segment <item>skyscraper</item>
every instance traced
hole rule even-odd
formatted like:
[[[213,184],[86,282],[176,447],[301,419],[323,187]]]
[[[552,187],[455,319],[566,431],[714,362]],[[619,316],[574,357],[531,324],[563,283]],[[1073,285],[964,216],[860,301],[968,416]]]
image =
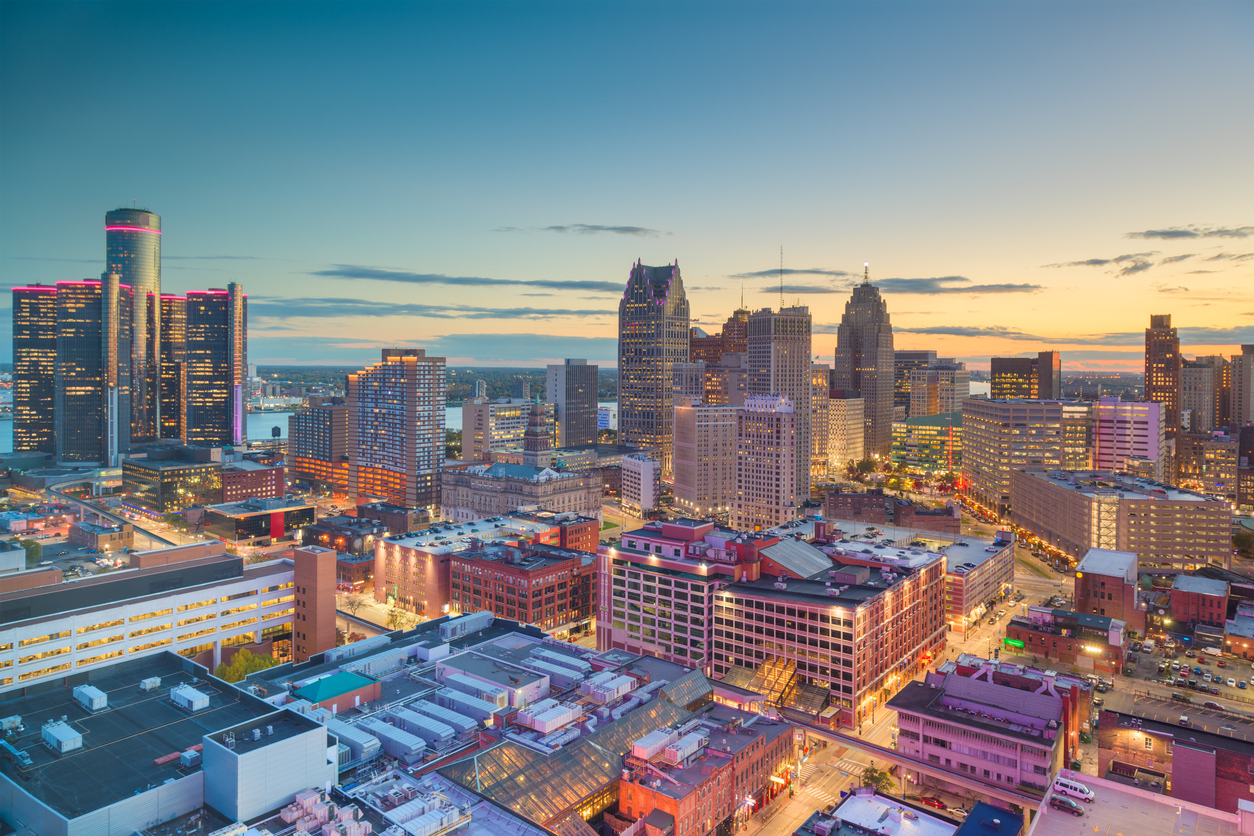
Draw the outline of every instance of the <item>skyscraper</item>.
[[[1169,438],[1175,437],[1180,426],[1180,400],[1182,361],[1177,331],[1171,324],[1171,315],[1151,315],[1150,327],[1145,330],[1145,400],[1163,404],[1166,433]]]
[[[161,289],[161,217],[145,210],[121,208],[106,213],[106,274],[118,274],[120,285],[130,288],[132,296],[130,331],[131,345],[131,437],[137,441],[153,440],[159,436],[161,335],[160,299]]]
[[[132,290],[121,285],[117,274],[103,274],[101,281],[72,281],[57,283],[57,354],[54,390],[56,458],[65,463],[95,463],[106,466],[117,466],[121,455],[129,450],[131,438],[131,348],[130,331]]]
[[[1231,422],[1239,425],[1254,422],[1254,344],[1242,344],[1241,354],[1232,355],[1231,362],[1230,406],[1229,411]]]
[[[1164,409],[1161,404],[1153,402],[1124,402],[1117,396],[1100,398],[1092,407],[1093,469],[1125,473],[1133,469],[1129,460],[1138,459],[1148,463],[1152,470],[1152,479],[1160,481],[1166,479],[1170,464],[1165,434]]]
[[[164,439],[183,438],[185,433],[184,420],[186,342],[187,298],[183,296],[162,294],[160,298],[161,343],[160,360],[160,437]]]
[[[566,359],[563,364],[552,364],[547,366],[546,383],[546,400],[554,405],[558,447],[569,447],[597,443],[597,415],[598,367],[587,363],[586,359]]]
[[[800,513],[800,502],[809,496],[800,494],[797,489],[798,460],[804,461],[807,475],[809,468],[809,446],[800,444],[797,431],[797,413],[787,397],[780,395],[749,395],[744,406],[737,414],[736,491],[730,514],[730,526],[737,531],[751,531],[772,528],[797,518]]]
[[[810,498],[811,476],[812,403],[811,317],[807,306],[781,308],[777,313],[768,308],[750,314],[748,322],[748,394],[761,396],[782,395],[791,403],[795,416],[795,430],[799,452],[795,460],[796,474],[794,483],[796,494],[802,500]]]
[[[925,368],[911,370],[911,405],[909,415],[916,418],[962,411],[961,402],[970,396],[970,374],[964,363],[956,362],[938,363]]]
[[[926,368],[937,361],[937,353],[933,350],[894,350],[894,410],[903,410],[904,417],[910,417],[911,393],[911,372],[915,369]]]
[[[340,491],[346,491],[349,487],[347,457],[347,407],[343,398],[311,396],[307,400],[307,405],[288,418],[287,469],[294,480],[305,480]]]
[[[816,363],[811,365],[810,417],[811,483],[827,480],[832,469],[831,448],[830,366]]]
[[[727,512],[735,494],[737,407],[728,405],[705,405],[695,398],[686,403],[678,400],[675,408],[674,503],[686,513],[699,517]]]
[[[1061,398],[1061,356],[1059,352],[1038,352],[1037,357],[992,357],[990,365],[990,399],[1012,399],[1016,398],[1056,400]]]
[[[25,287],[15,287],[12,291],[12,322],[14,368],[13,377],[13,450],[42,452],[52,455],[56,453],[54,406],[56,354],[57,350],[56,305],[56,287],[36,285]]]
[[[359,497],[375,497],[404,507],[437,510],[440,506],[440,476],[444,458],[446,362],[444,357],[428,357],[422,349],[383,349],[381,361],[348,376],[346,398],[348,409],[348,453],[350,493]]]
[[[639,260],[632,268],[619,309],[618,371],[619,375],[619,443],[660,451],[664,475],[672,473],[674,404],[673,397],[673,364],[688,362],[690,313],[678,264],[659,267],[644,266]]]
[[[1216,390],[1215,367],[1210,363],[1199,361],[1182,360],[1181,377],[1181,418],[1182,430],[1193,433],[1208,432],[1216,427],[1216,407],[1219,401]]]
[[[894,398],[894,379],[895,359],[890,318],[878,288],[870,283],[868,276],[861,285],[855,286],[838,329],[831,388],[856,390],[864,401],[866,426],[865,454],[886,457],[890,455]]]
[[[238,445],[244,442],[244,419],[245,395],[247,298],[238,284],[232,283],[224,290],[191,291],[187,295],[186,334],[185,444]]]

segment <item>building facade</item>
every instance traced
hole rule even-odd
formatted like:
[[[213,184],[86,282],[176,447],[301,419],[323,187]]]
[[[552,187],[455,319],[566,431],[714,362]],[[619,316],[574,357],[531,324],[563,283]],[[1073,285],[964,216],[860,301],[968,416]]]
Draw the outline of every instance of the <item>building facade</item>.
[[[808,307],[782,307],[777,313],[767,307],[750,315],[748,322],[748,396],[783,396],[792,404],[797,452],[793,482],[798,501],[809,498],[811,484],[812,394],[811,317]]]
[[[1093,406],[1093,468],[1119,472],[1127,471],[1129,459],[1143,459],[1156,464],[1152,479],[1161,481],[1167,479],[1170,468],[1170,456],[1166,441],[1166,427],[1163,406],[1154,402],[1125,402],[1115,397],[1101,397]]]
[[[689,362],[689,334],[690,312],[678,264],[652,268],[638,262],[632,268],[619,309],[618,390],[618,430],[620,443],[659,451],[663,472],[669,476],[672,471],[674,402],[673,397],[673,364]]]
[[[691,402],[687,404],[677,403],[675,410],[674,486],[673,491],[675,505],[686,514],[701,517],[728,513],[735,495],[737,408],[733,406],[712,406]]]
[[[1168,437],[1174,437],[1180,428],[1180,407],[1182,359],[1177,331],[1171,324],[1171,315],[1151,315],[1150,327],[1145,330],[1144,384],[1145,400],[1162,404],[1165,428]]]
[[[56,454],[54,409],[57,350],[57,289],[53,286],[34,285],[12,289],[13,374],[13,449],[17,451],[36,451],[52,455]]]
[[[797,462],[799,458],[808,458],[808,445],[803,447],[798,435],[796,414],[792,403],[786,396],[749,395],[744,408],[737,411],[736,462],[736,494],[730,514],[730,526],[739,530],[751,531],[774,527],[801,516],[801,502],[809,497],[800,493],[797,478]]]
[[[636,515],[645,514],[656,509],[660,499],[661,487],[661,476],[660,463],[647,454],[629,454],[622,457],[622,474],[621,499],[623,508]]]
[[[347,444],[348,407],[344,398],[312,396],[307,399],[306,405],[288,417],[288,433],[287,466],[293,479],[310,483],[337,491],[347,491],[349,484]]]
[[[521,447],[535,402],[520,398],[504,398],[497,401],[467,401],[463,404],[462,457],[463,461],[490,461],[490,450]],[[555,409],[554,403],[542,403],[541,407],[544,413],[546,428],[552,441],[556,432]]]
[[[548,632],[591,623],[595,613],[595,556],[545,545],[521,547],[491,546],[457,552],[450,559],[450,615],[490,611],[497,616],[535,625]]]
[[[129,375],[132,389],[130,403],[132,410],[128,435],[136,441],[153,441],[159,436],[161,333],[160,301],[161,293],[161,217],[145,210],[122,208],[107,212],[105,218],[106,244],[106,274],[118,275],[119,284],[131,292],[128,326],[119,325],[119,330],[128,332],[131,350],[126,359],[132,366]]]
[[[970,397],[970,374],[963,363],[952,362],[943,364],[937,362],[929,367],[911,370],[911,406],[908,414],[912,417],[922,417],[961,412],[962,401]]]
[[[842,470],[851,463],[855,463],[865,458],[865,402],[861,397],[852,396],[845,390],[829,390],[829,457],[832,469]]]
[[[923,417],[912,417],[903,422],[895,422],[893,426],[893,444],[891,461],[896,465],[905,465],[909,471],[928,473],[957,473],[962,467],[962,412],[953,412]]]
[[[877,288],[868,280],[854,288],[838,328],[832,379],[832,389],[854,390],[864,402],[866,431],[864,445],[866,455],[889,456],[891,449],[892,423],[893,419],[895,359],[892,328],[886,305]]]
[[[913,370],[926,368],[937,361],[937,353],[933,350],[894,350],[894,407],[896,411],[903,411],[906,417],[910,416],[912,375]]]
[[[187,295],[184,427],[183,439],[186,444],[239,445],[245,441],[244,415],[247,397],[244,390],[247,365],[247,299],[239,284],[232,283],[224,290],[191,291]]]
[[[815,364],[811,365],[810,398],[810,466],[811,486],[823,482],[829,481],[829,472],[832,468],[831,455],[831,445],[830,368],[827,364]]]
[[[1030,399],[1057,400],[1062,398],[1061,383],[1061,355],[1057,352],[1039,352],[1036,357],[992,357],[990,365],[990,399]]]
[[[597,443],[597,417],[598,367],[587,363],[586,359],[567,359],[561,364],[552,364],[547,367],[546,382],[546,400],[554,405],[556,429],[554,446],[567,447]]]
[[[572,472],[499,462],[491,465],[479,465],[445,470],[442,476],[440,511],[444,519],[460,523],[510,513],[521,507],[534,506],[560,513],[574,513],[600,519],[602,491],[600,478],[594,473]]]
[[[185,435],[185,417],[184,404],[186,397],[187,297],[163,293],[160,298],[161,335],[159,377],[160,438],[165,439],[182,439]]]
[[[1220,399],[1216,390],[1216,368],[1214,363],[1199,361],[1182,360],[1181,373],[1181,415],[1182,431],[1191,433],[1208,432],[1217,426],[1216,412]],[[1222,377],[1223,370],[1221,365],[1219,373]]]

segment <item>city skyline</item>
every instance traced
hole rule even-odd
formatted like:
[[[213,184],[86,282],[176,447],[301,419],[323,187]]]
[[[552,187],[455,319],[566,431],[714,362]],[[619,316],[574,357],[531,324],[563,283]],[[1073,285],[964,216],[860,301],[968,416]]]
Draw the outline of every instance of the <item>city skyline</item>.
[[[984,370],[990,357],[1059,350],[1069,370],[1140,371],[1148,316],[1171,313],[1185,355],[1236,354],[1254,339],[1254,229],[1248,207],[1254,168],[1241,145],[1254,120],[1240,102],[1254,15],[1245,4],[1048,4],[738,5],[712,15],[703,5],[262,6],[251,9],[247,27],[215,5],[16,4],[0,9],[0,107],[6,189],[0,197],[0,257],[11,286],[98,277],[103,269],[101,212],[133,205],[162,215],[163,292],[239,282],[250,288],[250,358],[261,364],[364,364],[386,345],[421,347],[455,365],[542,366],[574,356],[608,368],[616,362],[615,309],[632,263],[680,264],[697,326],[713,333],[741,302],[752,311],[777,305],[782,243],[785,302],[811,308],[818,360],[831,363],[840,312],[866,261],[888,304],[898,349],[931,349]],[[116,86],[93,68],[138,55],[155,108],[121,108],[125,129],[144,141],[102,143],[88,124],[118,124]]]

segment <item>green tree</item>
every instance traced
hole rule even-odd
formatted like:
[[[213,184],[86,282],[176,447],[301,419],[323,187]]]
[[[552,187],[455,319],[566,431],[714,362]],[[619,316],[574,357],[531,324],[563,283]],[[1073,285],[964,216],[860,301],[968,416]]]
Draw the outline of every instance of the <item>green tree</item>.
[[[38,564],[42,559],[42,546],[38,541],[31,539],[23,539],[18,541],[21,546],[26,550],[26,565],[29,567]]]
[[[1246,531],[1240,531],[1232,537],[1233,547],[1244,555],[1248,556],[1254,553],[1254,532]]]
[[[446,459],[455,460],[460,460],[462,449],[462,431],[456,430],[446,429],[445,448],[445,455]]]
[[[861,777],[864,786],[874,787],[877,792],[882,795],[893,795],[896,791],[895,781],[887,771],[877,769],[873,766],[869,766],[863,770]]]
[[[251,673],[269,668],[277,663],[273,656],[262,654],[254,654],[247,650],[241,650],[231,659],[230,663],[219,664],[215,670],[215,676],[224,681],[234,683],[242,680]]]

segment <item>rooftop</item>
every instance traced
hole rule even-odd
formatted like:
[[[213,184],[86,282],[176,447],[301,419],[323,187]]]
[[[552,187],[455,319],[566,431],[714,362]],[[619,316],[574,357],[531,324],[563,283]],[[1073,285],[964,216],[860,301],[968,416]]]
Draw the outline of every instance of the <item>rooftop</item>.
[[[481,465],[473,466],[467,469],[469,473],[490,478],[510,478],[531,481],[540,481],[554,479],[577,478],[583,474],[556,470],[546,467],[545,468],[497,462],[487,466]]]
[[[1112,550],[1096,548],[1090,548],[1077,566],[1077,577],[1084,572],[1109,577],[1115,577],[1135,580],[1138,557],[1134,552]]]
[[[951,673],[943,674],[928,674],[925,682],[911,681],[887,703],[890,708],[959,723],[963,726],[1003,737],[1015,738],[1048,747],[1053,745],[1062,715],[1061,698],[1045,693],[1039,694]]]
[[[1020,834],[1024,824],[1023,816],[982,801],[976,801],[971,807],[967,817],[955,832],[954,836],[1006,836],[1006,834]]]
[[[206,510],[227,516],[245,516],[263,513],[271,513],[275,511],[303,508],[316,508],[315,504],[306,500],[298,498],[262,498],[254,497],[237,502],[206,506]]]
[[[475,652],[468,652],[440,659],[438,664],[447,666],[511,690],[528,686],[541,681],[542,677],[535,673],[513,667],[503,667],[493,659]]]
[[[1079,831],[1127,836],[1236,836],[1241,833],[1238,816],[1200,805],[1085,774],[1078,777],[1095,795],[1095,801],[1084,805],[1084,816],[1078,819],[1073,814],[1042,804],[1025,836],[1075,836]]]
[[[0,758],[0,770],[32,795],[69,819],[109,805],[170,779],[192,774],[201,767],[181,768],[178,760],[158,766],[153,760],[201,744],[204,734],[269,717],[278,719],[275,707],[213,679],[205,680],[206,670],[172,653],[165,652],[98,668],[89,674],[89,683],[108,694],[108,708],[90,715],[74,697],[70,686],[43,688],[28,697],[11,690],[0,704],[0,716],[21,715],[25,731],[9,742],[29,755],[34,764],[23,768],[11,758]],[[64,716],[73,729],[82,733],[83,747],[60,756],[54,753],[40,741],[43,722]],[[171,686],[187,683],[209,697],[209,707],[190,715],[168,699]],[[149,692],[140,691],[139,682],[148,677],[161,677],[161,687]]]
[[[1115,689],[1104,695],[1103,714],[1120,715],[1126,719],[1103,717],[1100,724],[1101,728],[1110,729],[1127,726],[1143,731],[1153,731],[1180,741],[1188,740],[1249,755],[1254,755],[1254,720],[1244,715],[1202,707],[1202,701],[1213,701],[1220,705],[1231,702],[1223,696],[1212,698],[1194,694],[1195,703],[1189,704],[1163,699],[1140,697]],[[1180,725],[1179,719],[1186,715],[1190,721],[1187,728]]]
[[[471,540],[477,540],[484,545],[494,543],[514,544],[522,540],[531,540],[552,530],[554,525],[547,522],[537,522],[515,517],[493,517],[487,519],[458,524],[445,523],[433,525],[425,530],[385,537],[381,542],[397,544],[404,547],[439,554],[462,551],[471,547]]]
[[[295,691],[293,696],[315,704],[367,686],[374,681],[355,673],[341,671],[322,678]]]
[[[794,832],[794,836],[815,836],[818,832],[815,826],[825,822],[832,824],[839,820],[841,826],[829,828],[829,836],[866,836],[870,834],[883,834],[887,836],[951,836],[959,826],[957,821],[933,809],[873,793],[855,791],[843,800],[830,816],[816,812]],[[1004,835],[1012,836],[1013,830]]]
[[[483,561],[516,567],[525,571],[541,570],[559,565],[580,557],[582,553],[559,549],[553,554],[548,549],[519,548],[497,544],[475,549],[468,549],[458,552],[457,556],[459,560]]]
[[[836,549],[848,552],[856,558],[859,553],[868,558],[884,558],[917,566],[925,565],[943,553],[950,568],[970,563],[978,566],[1006,549],[1013,548],[1013,541],[1005,542],[1003,548],[993,552],[987,551],[998,541],[964,535],[959,536],[892,526],[839,520],[827,517],[830,542],[824,549]],[[801,539],[813,540],[816,520],[809,518],[770,530],[780,536],[801,535]]]
[[[1028,476],[1050,482],[1090,497],[1096,496],[1098,492],[1116,491],[1120,498],[1138,500],[1160,500],[1195,502],[1221,502],[1192,491],[1183,490],[1155,481],[1101,471],[1074,471],[1029,469],[1024,471]]]
[[[1173,584],[1173,590],[1219,597],[1225,597],[1228,593],[1228,585],[1225,581],[1181,573],[1175,576]]]

